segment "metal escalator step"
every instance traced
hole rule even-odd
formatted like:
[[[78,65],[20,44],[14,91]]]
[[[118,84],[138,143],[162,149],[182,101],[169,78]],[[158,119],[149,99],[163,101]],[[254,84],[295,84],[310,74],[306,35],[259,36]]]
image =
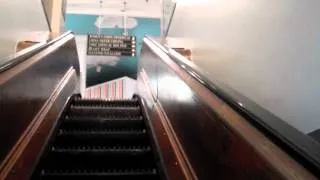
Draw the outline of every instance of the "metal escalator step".
[[[33,179],[54,180],[60,179],[95,180],[104,179],[113,180],[122,179],[159,180],[160,176],[157,170],[157,162],[154,156],[154,152],[151,146],[146,124],[137,99],[121,101],[92,100],[76,98],[72,102],[66,114],[61,121],[49,146],[46,154],[40,164],[42,166],[36,170]]]
[[[75,154],[82,153],[97,153],[101,154],[108,153],[114,153],[127,154],[127,153],[131,154],[142,153],[151,152],[151,147],[149,146],[130,146],[126,147],[116,146],[112,147],[104,146],[91,146],[71,147],[57,147],[53,146],[50,151],[50,152],[65,153]]]
[[[98,117],[100,118],[96,118],[88,117],[90,118],[82,117],[66,117],[63,123],[61,124],[61,128],[64,129],[86,128],[101,128],[116,129],[114,128],[128,129],[143,128],[144,126],[143,116],[138,116],[136,117],[108,117],[104,118]]]
[[[132,148],[128,149],[118,148],[94,148],[96,149],[88,148],[83,148],[79,147],[75,149],[63,148],[51,148],[50,155],[47,159],[47,163],[46,168],[82,168],[146,168],[155,166],[153,159],[153,155],[150,147],[144,148]]]
[[[75,99],[72,104],[75,106],[88,106],[95,107],[93,106],[110,107],[116,107],[120,106],[129,107],[135,107],[139,105],[137,100],[134,99],[130,100],[119,100],[111,101],[95,99]]]
[[[110,107],[106,108],[100,107],[87,107],[71,106],[69,110],[69,114],[71,117],[74,116],[96,117],[127,117],[127,116],[131,117],[136,116],[140,116],[141,112],[140,108],[138,107]]]
[[[116,117],[83,117],[79,116],[78,118],[77,116],[71,117],[67,116],[64,121],[64,123],[73,122],[79,122],[83,121],[89,123],[93,122],[95,123],[100,122],[117,121],[143,121],[143,117],[141,116],[130,116],[122,117],[124,116]]]
[[[54,144],[59,146],[64,145],[83,146],[106,145],[111,145],[109,146],[116,145],[143,145],[148,144],[148,138],[147,134],[145,130],[125,131],[107,131],[109,130],[103,131],[65,131],[59,130],[58,134],[56,136]]]
[[[98,135],[96,136],[105,135],[142,135],[146,135],[146,129],[142,129],[128,130],[123,131],[115,129],[98,130],[98,131],[94,129],[87,129],[89,128],[82,130],[75,129],[73,130],[64,130],[60,129],[57,135],[57,136],[61,136],[76,135],[74,136],[81,135],[87,136],[94,135],[92,136]]]
[[[42,178],[45,179],[69,179],[67,180],[74,179],[80,180],[85,179],[135,179],[144,180],[146,179],[151,180],[158,179],[158,174],[156,169],[152,167],[152,169],[102,169],[92,170],[83,169],[61,170],[43,170],[41,173]]]

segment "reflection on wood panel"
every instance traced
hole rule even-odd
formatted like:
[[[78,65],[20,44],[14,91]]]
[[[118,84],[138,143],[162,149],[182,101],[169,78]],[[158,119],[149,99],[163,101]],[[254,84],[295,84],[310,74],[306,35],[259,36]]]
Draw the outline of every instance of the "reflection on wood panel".
[[[144,72],[146,73],[139,73],[138,84],[144,84],[152,89],[156,89],[156,91],[149,91],[152,93],[156,92],[158,94],[149,96],[143,91],[144,88],[138,88],[143,92],[141,94],[151,105],[153,101],[162,106],[162,112],[167,118],[179,143],[187,160],[189,167],[195,174],[197,178],[206,180],[217,179],[231,180],[238,179],[251,179],[272,180],[277,179],[281,180],[288,179],[316,179],[313,175],[298,162],[251,124],[239,114],[186,72],[178,65],[169,58],[163,51],[152,46],[151,42],[145,39],[145,46],[142,50],[140,64],[138,72]],[[144,83],[142,82],[146,77],[140,77],[142,74],[146,75],[150,81]],[[150,99],[150,97],[155,97],[155,99]]]

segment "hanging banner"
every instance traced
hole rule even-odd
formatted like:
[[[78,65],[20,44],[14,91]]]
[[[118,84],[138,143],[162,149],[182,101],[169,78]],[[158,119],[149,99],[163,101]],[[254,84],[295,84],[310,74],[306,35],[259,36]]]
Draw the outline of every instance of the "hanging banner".
[[[88,36],[87,49],[87,55],[94,56],[136,56],[136,37],[134,36],[113,36],[105,35],[89,34]]]

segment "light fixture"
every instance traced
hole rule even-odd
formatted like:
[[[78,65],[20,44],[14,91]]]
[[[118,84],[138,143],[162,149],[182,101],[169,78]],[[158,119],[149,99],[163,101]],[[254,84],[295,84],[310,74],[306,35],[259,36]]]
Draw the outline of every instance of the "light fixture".
[[[102,66],[98,64],[96,67],[96,72],[100,73],[102,69]]]

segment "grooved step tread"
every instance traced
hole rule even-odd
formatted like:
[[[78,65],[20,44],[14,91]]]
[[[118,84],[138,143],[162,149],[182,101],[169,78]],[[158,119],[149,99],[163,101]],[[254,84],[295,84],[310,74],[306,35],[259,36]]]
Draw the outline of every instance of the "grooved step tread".
[[[45,179],[49,180],[64,179],[75,179],[79,180],[96,179],[149,179],[161,179],[157,169],[157,163],[154,157],[154,152],[151,146],[149,136],[144,118],[137,99],[132,100],[118,101],[92,100],[78,98],[73,100],[57,129],[54,134],[54,137],[48,148],[47,152],[37,169],[37,174],[33,176],[33,179]]]
[[[112,147],[114,148],[106,147],[75,147],[71,148],[65,147],[53,147],[51,148],[51,152],[64,153],[104,153],[112,153],[116,152],[125,153],[132,153],[147,152],[151,152],[151,148],[149,146],[147,147],[140,147],[142,148],[136,147],[130,148]]]
[[[68,170],[43,170],[41,173],[41,175],[46,176],[127,176],[146,175],[157,175],[157,171],[154,167],[153,169],[117,169],[97,170],[88,170],[84,169]]]
[[[146,134],[146,130],[145,129],[139,130],[124,131],[112,130],[61,130],[61,128],[57,135],[58,136],[77,136],[82,136],[99,135],[106,135],[104,136],[111,135],[144,135]]]
[[[88,129],[97,130],[108,129],[129,130],[137,129],[141,129],[145,127],[144,122],[142,116],[138,117],[119,117],[95,118],[91,117],[87,118],[83,117],[66,117],[63,123],[62,125],[61,123],[60,129],[65,130],[74,130],[79,129],[77,130]]]
[[[106,107],[121,106],[128,107],[132,106],[133,107],[137,107],[139,105],[137,100],[117,100],[113,101],[99,100],[85,99],[82,99],[78,100],[74,100],[72,104],[72,105],[77,106],[99,106]]]
[[[142,116],[130,117],[132,116],[122,117],[112,117],[114,116],[106,117],[75,117],[77,116],[71,117],[67,116],[64,121],[64,123],[71,123],[69,122],[76,123],[81,123],[82,121],[96,123],[96,125],[98,125],[97,123],[103,122],[116,121],[143,121],[143,117]]]
[[[141,112],[139,107],[111,107],[107,108],[101,107],[85,107],[87,106],[81,107],[75,106],[71,106],[69,110],[70,117],[71,116],[82,116],[101,117],[109,117],[107,116],[115,117],[119,116],[121,117],[128,116],[132,117],[133,116],[138,116],[142,113]]]

